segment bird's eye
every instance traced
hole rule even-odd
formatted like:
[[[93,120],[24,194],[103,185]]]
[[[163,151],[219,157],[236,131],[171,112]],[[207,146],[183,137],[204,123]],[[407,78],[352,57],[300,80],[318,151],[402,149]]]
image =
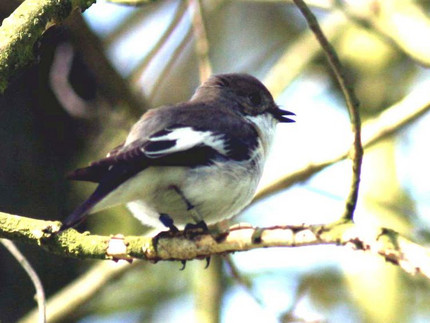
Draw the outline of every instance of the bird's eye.
[[[230,82],[227,79],[220,76],[217,79],[218,83],[217,81],[218,85],[220,85],[222,87],[228,87],[230,86]]]
[[[262,101],[260,94],[256,92],[252,93],[248,96],[248,97],[250,101],[253,105],[260,105]]]

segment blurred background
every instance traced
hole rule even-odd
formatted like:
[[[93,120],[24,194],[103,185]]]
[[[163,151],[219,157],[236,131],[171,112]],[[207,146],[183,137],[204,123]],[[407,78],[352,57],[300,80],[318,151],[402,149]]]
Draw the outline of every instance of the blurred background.
[[[95,188],[92,184],[67,182],[64,174],[103,156],[124,139],[130,127],[146,109],[187,100],[209,73],[247,72],[261,79],[271,91],[279,105],[297,114],[296,123],[279,125],[276,140],[261,183],[262,188],[310,164],[333,160],[348,149],[352,138],[345,103],[321,50],[296,7],[289,1],[190,1],[160,1],[135,7],[99,1],[83,14],[76,13],[59,26],[49,29],[35,47],[37,62],[15,78],[0,101],[0,211],[41,219],[62,220]],[[428,322],[430,318],[430,284],[425,278],[408,274],[377,256],[340,247],[323,246],[256,250],[221,258],[213,257],[211,266],[205,270],[203,261],[190,261],[182,272],[179,263],[162,262],[155,264],[136,262],[133,266],[95,261],[82,261],[54,256],[35,247],[18,244],[39,274],[48,297],[57,296],[59,314],[51,321],[72,322],[262,322]],[[364,127],[403,103],[405,117],[412,116],[419,107],[430,103],[430,21],[428,1],[396,0],[326,1],[308,0],[308,4],[316,15],[326,35],[337,51],[360,100]],[[371,227],[382,226],[394,229],[424,246],[430,243],[430,156],[428,146],[430,115],[421,113],[410,118],[410,122],[372,145],[365,153],[356,222]],[[341,161],[325,167],[305,180],[283,189],[253,204],[233,220],[257,226],[328,223],[341,217],[350,185],[351,162]],[[0,248],[0,322],[16,322],[35,307],[34,288],[22,269],[5,249]],[[90,217],[78,230],[99,234],[143,235],[146,231],[124,208],[120,207]],[[17,6],[18,0],[1,0],[0,16],[3,21]],[[63,288],[82,281],[75,293]]]

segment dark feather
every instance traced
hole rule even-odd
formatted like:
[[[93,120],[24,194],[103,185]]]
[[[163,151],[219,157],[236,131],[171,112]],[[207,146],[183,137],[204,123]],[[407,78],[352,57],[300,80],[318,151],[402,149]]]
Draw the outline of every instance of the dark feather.
[[[133,159],[134,157],[143,158],[142,153],[138,145],[130,145],[129,149],[121,152],[122,144],[110,152],[106,157],[99,160],[91,163],[90,166],[74,170],[65,177],[70,180],[85,181],[99,183],[108,172],[111,166],[121,162]]]
[[[124,142],[119,145],[113,148],[107,155],[107,157],[109,157],[117,154],[124,146],[125,142]]]
[[[227,149],[227,156],[232,159],[236,161],[242,161],[250,159],[252,153],[256,148],[258,144],[257,137],[257,133],[253,135],[246,138],[239,138],[231,136],[224,136],[225,146],[226,151]]]
[[[161,152],[170,148],[174,147],[177,141],[178,140],[161,140],[159,141],[150,141],[144,146],[144,150],[149,153],[154,153]]]
[[[90,166],[83,168],[77,169],[73,171],[66,175],[67,180],[85,181],[97,183],[99,183],[107,171],[109,166],[105,165],[101,166],[103,167]]]
[[[146,167],[137,167],[137,165],[132,163],[120,163],[117,165],[113,166],[100,178],[99,185],[90,197],[70,214],[63,223],[60,231],[62,231],[75,226],[82,222],[93,207],[111,192],[125,181],[139,172]],[[90,166],[89,169],[94,166]]]

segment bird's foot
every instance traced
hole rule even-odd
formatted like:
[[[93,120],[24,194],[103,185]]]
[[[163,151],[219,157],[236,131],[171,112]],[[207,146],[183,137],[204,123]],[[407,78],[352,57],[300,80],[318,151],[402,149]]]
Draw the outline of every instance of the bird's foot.
[[[210,233],[209,229],[206,223],[202,220],[194,224],[190,223],[185,226],[184,232],[184,236],[188,239],[194,239],[196,236]],[[205,269],[209,267],[211,258],[209,257],[205,257],[206,262]],[[182,271],[185,267],[185,262],[183,262],[183,266]]]
[[[196,223],[190,223],[185,226],[184,230],[184,234],[186,238],[192,239],[198,235],[206,234],[209,233],[209,229],[207,225],[204,221],[200,221]]]
[[[159,240],[162,238],[169,238],[181,236],[185,237],[187,239],[191,240],[200,235],[206,234],[210,232],[208,226],[204,221],[200,221],[196,223],[191,223],[187,224],[181,233],[174,224],[173,219],[169,215],[165,214],[161,214],[159,217],[160,221],[170,230],[160,232],[152,239],[154,247],[157,250]],[[182,268],[181,266],[180,270],[184,270],[186,266],[186,260],[181,260]],[[205,268],[208,268],[210,261],[210,257],[206,257],[206,264]]]
[[[158,245],[158,241],[162,238],[170,238],[178,235],[179,231],[179,229],[174,225],[174,221],[173,220],[169,215],[165,214],[160,214],[159,219],[166,228],[167,226],[168,230],[166,231],[162,231],[157,234],[152,240],[155,250],[157,250]]]

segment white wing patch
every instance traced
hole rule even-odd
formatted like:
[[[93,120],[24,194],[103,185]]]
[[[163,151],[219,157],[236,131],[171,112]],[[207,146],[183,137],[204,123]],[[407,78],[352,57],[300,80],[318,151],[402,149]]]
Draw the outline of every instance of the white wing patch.
[[[160,155],[165,155],[190,149],[193,147],[201,145],[209,146],[216,150],[222,154],[226,154],[229,152],[224,148],[223,134],[215,134],[210,131],[199,131],[195,130],[191,127],[183,127],[181,128],[175,128],[171,130],[167,128],[170,132],[159,136],[151,136],[148,140],[152,142],[169,141],[176,143],[172,146],[165,149],[154,151],[146,151],[144,147],[141,148],[144,153],[149,157],[156,157]]]

